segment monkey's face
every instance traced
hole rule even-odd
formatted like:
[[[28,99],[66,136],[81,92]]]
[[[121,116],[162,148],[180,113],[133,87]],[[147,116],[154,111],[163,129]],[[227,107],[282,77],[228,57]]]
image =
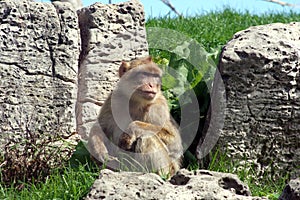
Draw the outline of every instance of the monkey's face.
[[[130,98],[133,99],[140,101],[140,100],[144,101],[147,100],[149,101],[154,100],[158,93],[160,93],[161,87],[161,79],[162,73],[160,69],[154,64],[144,64],[146,65],[141,65],[133,68],[128,71],[122,76],[120,81],[120,85],[122,85],[122,91],[130,95]]]
[[[156,97],[157,93],[159,93],[161,89],[161,78],[158,74],[147,72],[142,71],[138,71],[135,76],[136,87],[134,94],[147,100],[152,100]]]

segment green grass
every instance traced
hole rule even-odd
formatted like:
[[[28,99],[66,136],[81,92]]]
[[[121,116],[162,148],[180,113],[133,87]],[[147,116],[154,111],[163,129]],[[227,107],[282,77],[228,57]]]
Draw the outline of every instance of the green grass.
[[[19,199],[24,200],[32,200],[49,199],[62,200],[81,199],[86,196],[95,180],[99,174],[96,169],[87,165],[80,165],[75,167],[68,166],[61,169],[54,169],[53,173],[45,180],[47,181],[37,184],[27,184],[29,183],[19,184],[17,189],[13,184],[9,187],[6,187],[0,184],[0,200],[7,200]],[[263,182],[258,182],[255,172],[250,164],[246,164],[238,167],[237,163],[228,158],[225,153],[220,153],[218,149],[210,155],[212,159],[208,169],[213,171],[237,174],[242,181],[248,185],[253,196],[263,196],[267,197],[271,200],[277,200],[283,189],[284,188],[287,177],[283,177],[275,182],[266,178]],[[188,168],[190,170],[195,170],[199,168],[195,158]]]
[[[96,178],[98,177],[99,173],[88,170],[83,165],[78,168],[73,168],[69,166],[62,169],[55,169],[49,177],[43,183],[37,184],[32,185],[27,183],[21,184],[22,189],[17,188],[13,185],[9,187],[5,187],[2,185],[0,185],[0,200],[12,200],[16,199],[25,200],[32,200],[51,199],[62,200],[81,199],[86,196]]]
[[[236,32],[247,28],[251,26],[279,22],[286,23],[296,21],[300,21],[300,14],[291,13],[285,14],[271,14],[258,16],[247,13],[243,14],[226,8],[224,11],[211,13],[194,17],[184,18],[170,18],[166,17],[147,20],[146,27],[159,27],[173,29],[185,34],[201,43],[207,51],[212,52],[216,51],[216,49],[220,50],[222,46],[228,42]],[[55,169],[52,173],[45,181],[38,184],[20,184],[22,187],[21,191],[13,185],[7,187],[0,183],[0,199],[20,199],[24,200],[47,199],[82,199],[89,191],[91,186],[98,175],[94,172],[82,166],[75,168],[68,166],[62,169]],[[268,196],[272,199],[276,199],[283,189],[285,183],[286,177],[284,177],[275,183],[271,180],[266,180],[263,182],[258,182],[254,172],[251,166],[247,165],[241,168],[237,168],[235,164],[224,156],[220,156],[218,152],[211,157],[214,158],[208,169],[223,172],[228,172],[237,174],[241,179],[249,185],[253,195],[262,196]],[[192,169],[196,168],[198,164],[193,164]]]
[[[227,173],[236,174],[242,182],[248,185],[251,192],[252,196],[268,197],[268,199],[273,200],[278,200],[278,199],[284,188],[288,179],[288,174],[275,181],[270,179],[267,173],[264,177],[257,177],[256,170],[255,172],[255,167],[248,163],[243,161],[239,163],[228,157],[225,152],[220,152],[220,148],[215,148],[209,155],[210,159],[210,163],[207,169],[213,171]],[[192,160],[186,168],[192,171],[199,169],[199,165],[196,158],[192,158]],[[191,154],[189,157],[193,157]]]
[[[254,196],[262,196],[267,197],[271,200],[277,200],[282,192],[288,178],[288,175],[284,176],[279,179],[275,181],[270,179],[267,173],[264,177],[257,177],[256,171],[254,165],[253,167],[250,163],[244,162],[239,163],[233,160],[226,156],[226,152],[222,154],[217,148],[211,155],[211,161],[208,169],[214,171],[220,172],[231,173],[236,174],[240,179],[242,181],[248,185],[253,197]]]
[[[213,49],[219,48],[228,42],[236,32],[243,30],[251,26],[273,23],[281,22],[282,23],[287,23],[296,21],[300,21],[300,14],[292,13],[283,13],[259,15],[252,15],[249,13],[240,14],[242,13],[235,11],[231,9],[226,9],[220,12],[215,12],[209,13],[205,15],[200,15],[195,17],[183,18],[170,18],[166,17],[162,18],[154,18],[147,21],[146,26],[149,27],[158,27],[172,29],[185,34],[190,37],[196,40],[203,45],[206,50],[210,52]]]

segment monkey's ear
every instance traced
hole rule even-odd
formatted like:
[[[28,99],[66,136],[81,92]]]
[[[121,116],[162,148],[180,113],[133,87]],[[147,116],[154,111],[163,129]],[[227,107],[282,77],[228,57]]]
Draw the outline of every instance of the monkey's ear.
[[[151,62],[152,62],[152,58],[153,57],[149,56],[147,58],[146,56],[146,61]]]
[[[127,72],[129,67],[130,67],[130,64],[128,62],[122,61],[122,62],[119,68],[119,76],[120,78]]]

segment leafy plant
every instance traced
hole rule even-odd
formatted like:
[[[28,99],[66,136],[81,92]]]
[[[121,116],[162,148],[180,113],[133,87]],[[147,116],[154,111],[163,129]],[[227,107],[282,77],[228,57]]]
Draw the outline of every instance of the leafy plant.
[[[210,91],[216,67],[212,57],[216,56],[214,54],[206,52],[200,44],[192,38],[178,32],[172,30],[148,27],[147,31],[148,41],[150,49],[150,53],[154,56],[156,63],[160,64],[165,73],[162,79],[162,87],[163,93],[168,100],[169,105],[172,115],[179,124],[182,134],[184,146],[185,148],[189,147],[190,152],[194,153],[201,137],[203,126],[204,128],[205,117],[209,107],[210,97]]]

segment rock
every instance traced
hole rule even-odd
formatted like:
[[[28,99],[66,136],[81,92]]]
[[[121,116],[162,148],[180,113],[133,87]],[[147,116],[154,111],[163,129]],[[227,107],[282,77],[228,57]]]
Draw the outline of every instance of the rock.
[[[82,46],[81,61],[79,71],[79,86],[77,108],[77,117],[78,131],[82,138],[86,139],[92,128],[96,126],[95,122],[101,106],[112,90],[118,80],[118,69],[122,60],[129,60],[144,56],[148,54],[148,47],[146,39],[145,23],[143,7],[138,0],[132,0],[124,3],[114,4],[106,4],[96,3],[88,7],[82,9],[78,11],[82,40]]]
[[[151,173],[129,172],[113,172],[107,169],[101,170],[100,177],[95,182],[85,200],[102,199],[173,199],[181,200],[186,199],[210,199],[219,200],[223,199],[234,200],[258,200],[264,198],[256,197],[251,197],[248,187],[239,180],[236,175],[215,172],[204,170],[190,171],[183,169],[179,171],[176,175],[172,177],[170,181],[164,181],[161,177],[156,174]]]
[[[300,23],[295,23],[285,24],[277,23],[273,24],[251,27],[243,31],[236,33],[231,41],[226,44],[222,51],[218,68],[223,81],[215,81],[213,90],[213,94],[218,96],[212,97],[213,105],[226,105],[223,128],[218,130],[219,141],[218,143],[222,150],[234,159],[246,161],[247,164],[252,166],[259,176],[264,176],[265,173],[273,174],[275,179],[288,172],[292,173],[299,178],[300,172],[296,170],[300,163],[300,140],[299,138],[300,126],[300,42],[299,38],[300,32]],[[222,120],[216,120],[216,118],[212,118],[211,122],[216,123],[215,126],[221,127]],[[201,155],[201,144],[199,144],[197,155]],[[215,113],[215,117],[223,114]],[[222,89],[223,82],[225,87]]]
[[[292,180],[288,183],[284,189],[284,191],[283,192],[279,198],[279,200],[300,200],[300,179],[298,178],[293,180]]]
[[[61,2],[67,2],[71,4],[70,7],[75,8],[73,9],[77,10],[83,7],[83,5],[81,1],[82,0],[58,0]]]
[[[80,50],[80,40],[77,15],[75,11],[70,9],[65,3],[56,2],[54,5],[24,0],[4,0],[0,2],[1,27],[0,36],[0,111],[0,137],[2,141],[9,137],[23,136],[28,128],[31,132],[37,132],[41,134],[50,133],[60,134],[63,136],[69,135],[76,130],[75,105],[77,97],[77,76],[78,62]]]

